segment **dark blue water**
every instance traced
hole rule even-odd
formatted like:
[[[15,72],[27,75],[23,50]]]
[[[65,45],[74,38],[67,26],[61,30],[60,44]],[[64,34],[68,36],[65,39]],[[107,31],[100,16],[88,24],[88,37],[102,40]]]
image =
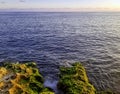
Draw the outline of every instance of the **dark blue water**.
[[[83,65],[84,65],[86,69],[91,82],[100,90],[111,89],[117,92],[120,92],[120,13],[38,13],[34,13],[10,12],[2,13],[1,11],[0,16],[0,61],[8,60],[13,61],[34,61],[38,62],[39,67],[45,77],[53,77],[50,79],[55,79],[59,71],[58,70],[59,66],[64,65],[68,65],[72,63],[77,61],[81,61]]]

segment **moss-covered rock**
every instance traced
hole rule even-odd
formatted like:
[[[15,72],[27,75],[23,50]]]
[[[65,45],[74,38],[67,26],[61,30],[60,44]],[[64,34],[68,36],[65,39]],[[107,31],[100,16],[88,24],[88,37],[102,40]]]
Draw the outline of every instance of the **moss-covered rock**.
[[[43,92],[40,92],[40,94],[55,94],[48,88],[43,88],[45,89],[41,91]]]
[[[0,94],[55,94],[52,90],[52,89],[44,87],[43,82],[44,84],[44,80],[38,69],[36,65],[36,63],[32,62],[30,63],[4,63],[0,68]],[[88,78],[86,74],[85,68],[79,63],[75,63],[70,67],[61,67],[60,70],[60,79],[58,83],[58,88],[62,90],[64,94],[116,94],[109,90],[105,91],[96,91],[96,90],[93,85],[90,84]]]
[[[32,62],[33,63],[27,63],[23,64],[17,63],[3,63],[5,64],[1,67],[0,68],[0,94],[53,94],[55,93],[50,90],[44,87],[43,84],[44,81],[42,76],[36,66],[36,63]]]
[[[96,91],[93,85],[90,84],[88,78],[86,74],[86,72],[83,66],[79,63],[74,63],[72,67],[61,67],[60,70],[60,79],[58,83],[58,88],[62,90],[65,94],[95,94]]]

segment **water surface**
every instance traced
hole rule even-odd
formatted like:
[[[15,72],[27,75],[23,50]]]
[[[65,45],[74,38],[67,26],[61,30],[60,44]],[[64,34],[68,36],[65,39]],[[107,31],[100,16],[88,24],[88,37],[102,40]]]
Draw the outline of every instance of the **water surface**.
[[[120,13],[64,13],[43,13],[31,12],[27,13],[23,12],[10,12],[2,13],[1,11],[0,16],[0,61],[8,60],[15,61],[30,61],[30,60],[38,62],[39,67],[45,77],[52,77],[49,79],[56,79],[59,71],[58,68],[62,65],[67,65],[77,61],[81,61],[83,65],[84,65],[86,69],[91,82],[100,90],[111,89],[117,92],[120,92]]]

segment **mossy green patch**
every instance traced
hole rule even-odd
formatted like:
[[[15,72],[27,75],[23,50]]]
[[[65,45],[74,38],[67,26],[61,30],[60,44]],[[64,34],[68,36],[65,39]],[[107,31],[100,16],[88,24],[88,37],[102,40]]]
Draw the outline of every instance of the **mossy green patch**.
[[[9,92],[9,94],[53,94],[55,93],[48,89],[47,89],[43,86],[43,82],[44,82],[43,78],[38,69],[36,65],[37,64],[33,62],[31,63],[27,63],[23,64],[17,63],[6,63],[1,67],[0,68],[0,74],[1,72],[0,77],[1,81],[0,82],[0,89],[2,89],[2,91],[0,91],[0,94],[6,94],[6,92]],[[6,87],[7,85],[7,89]]]
[[[50,90],[52,89],[46,88],[44,88],[40,94],[55,94]]]
[[[95,90],[96,91],[93,85],[90,84],[88,78],[86,74],[86,72],[83,66],[79,63],[74,63],[72,67],[61,67],[60,70],[60,79],[58,84],[58,88],[62,90],[65,94],[95,94]]]

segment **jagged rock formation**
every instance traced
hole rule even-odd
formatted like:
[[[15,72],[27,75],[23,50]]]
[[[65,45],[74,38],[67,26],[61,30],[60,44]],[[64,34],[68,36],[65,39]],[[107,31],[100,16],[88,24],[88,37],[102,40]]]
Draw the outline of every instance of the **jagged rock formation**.
[[[44,87],[43,82],[44,84],[44,80],[38,69],[36,65],[37,64],[33,62],[29,63],[31,62],[27,63],[8,63],[4,63],[0,68],[0,94],[55,94],[52,90],[52,89]],[[92,84],[91,85],[86,74],[85,68],[79,63],[75,63],[70,67],[61,67],[60,70],[60,81],[59,79],[57,87],[61,90],[63,94],[116,94],[110,91],[96,91],[96,90]]]
[[[60,79],[58,84],[58,88],[62,90],[64,93],[65,94],[95,94],[96,90],[93,85],[90,84],[88,78],[86,74],[86,72],[83,66],[79,63],[74,63],[72,67],[61,67],[60,70]]]
[[[4,64],[1,68],[0,66],[0,94],[54,94],[54,92],[53,92],[47,88],[46,89],[43,85],[43,78],[41,74],[39,72],[36,66],[36,63],[33,62],[31,63],[20,64],[18,63],[11,64],[13,63],[8,63]]]

